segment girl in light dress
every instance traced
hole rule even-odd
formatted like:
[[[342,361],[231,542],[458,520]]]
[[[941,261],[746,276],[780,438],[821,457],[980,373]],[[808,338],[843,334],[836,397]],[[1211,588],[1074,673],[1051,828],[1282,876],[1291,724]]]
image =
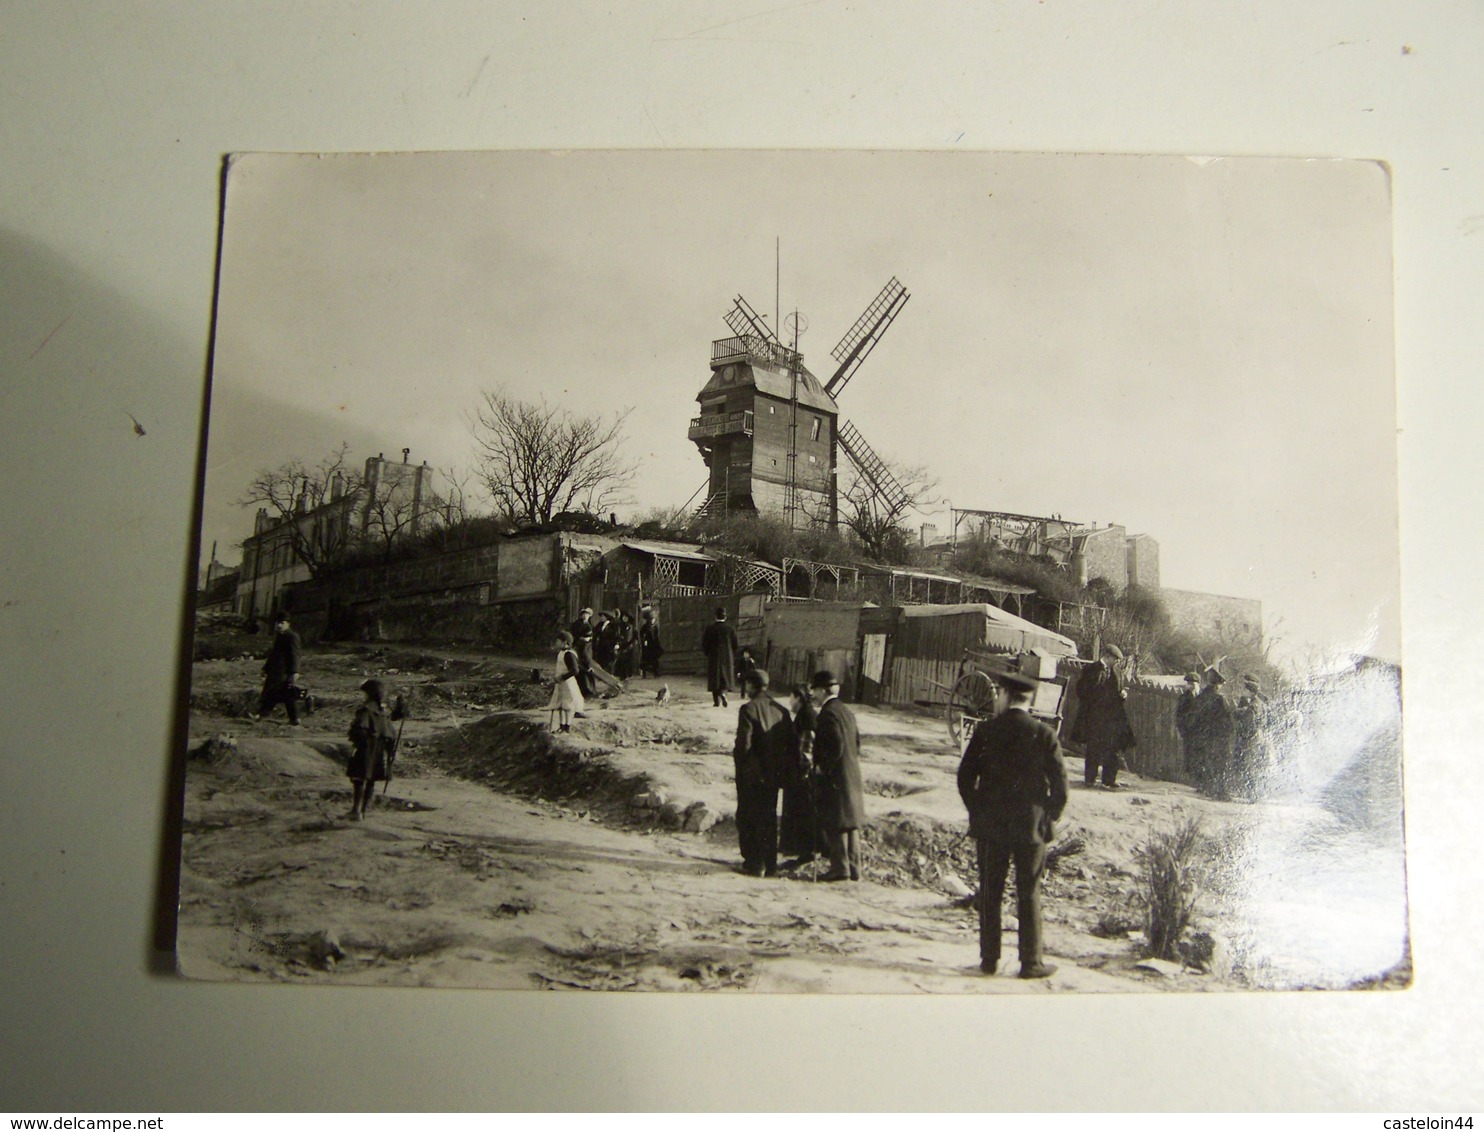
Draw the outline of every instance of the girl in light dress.
[[[572,717],[585,710],[585,701],[578,683],[578,658],[573,646],[573,636],[565,630],[558,633],[556,638],[557,652],[555,672],[555,683],[548,707],[559,721],[558,731],[570,733]]]

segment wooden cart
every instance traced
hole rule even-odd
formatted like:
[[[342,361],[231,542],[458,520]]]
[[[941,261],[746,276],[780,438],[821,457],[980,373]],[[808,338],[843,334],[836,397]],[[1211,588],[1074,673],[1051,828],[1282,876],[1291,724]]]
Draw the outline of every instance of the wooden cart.
[[[1057,658],[1036,650],[1029,653],[1006,654],[970,645],[964,652],[955,682],[950,689],[939,684],[950,692],[945,716],[949,732],[957,750],[963,750],[978,723],[996,714],[997,696],[996,676],[1012,671],[1035,677],[1040,682],[1029,712],[1059,733],[1068,683],[1068,675],[1058,672]]]

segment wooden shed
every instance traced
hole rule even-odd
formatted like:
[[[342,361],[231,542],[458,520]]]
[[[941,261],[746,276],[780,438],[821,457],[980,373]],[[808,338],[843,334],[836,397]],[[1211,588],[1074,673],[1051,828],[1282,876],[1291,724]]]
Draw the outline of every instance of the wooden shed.
[[[715,618],[715,608],[724,608],[738,636],[739,647],[752,647],[755,656],[761,656],[764,636],[763,611],[767,595],[762,593],[747,594],[675,596],[658,598],[652,604],[656,611],[661,643],[665,650],[660,669],[665,674],[700,674],[706,672],[706,660],[701,648],[702,634]]]
[[[807,683],[816,671],[829,668],[841,680],[841,699],[852,700],[856,698],[861,623],[863,604],[859,602],[773,602],[764,609],[765,650],[761,658],[776,694],[795,684]]]
[[[884,700],[895,703],[946,703],[966,648],[973,646],[1013,655],[1038,648],[1055,657],[1076,657],[1077,645],[1069,638],[989,604],[902,606],[890,640],[890,662],[886,676]]]

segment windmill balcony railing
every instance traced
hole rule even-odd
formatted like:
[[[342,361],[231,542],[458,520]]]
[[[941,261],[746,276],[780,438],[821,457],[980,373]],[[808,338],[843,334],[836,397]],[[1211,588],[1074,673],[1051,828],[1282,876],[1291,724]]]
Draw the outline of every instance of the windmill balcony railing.
[[[752,434],[754,430],[754,413],[750,411],[739,411],[730,413],[701,416],[691,420],[687,437],[692,440],[711,438],[734,433]]]
[[[753,334],[714,340],[712,346],[712,365],[743,360],[750,357],[786,367],[801,363],[801,355],[776,342]]]

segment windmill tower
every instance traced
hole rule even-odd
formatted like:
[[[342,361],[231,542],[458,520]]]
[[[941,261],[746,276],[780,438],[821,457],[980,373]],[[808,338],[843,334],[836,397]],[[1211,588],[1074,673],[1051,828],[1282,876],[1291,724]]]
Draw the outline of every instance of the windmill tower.
[[[701,414],[691,420],[688,436],[696,444],[710,471],[698,517],[747,511],[781,514],[795,528],[838,521],[837,473],[842,450],[871,488],[889,504],[905,502],[906,492],[853,425],[841,420],[837,396],[856,373],[911,295],[894,276],[871,302],[831,352],[837,367],[823,383],[805,365],[797,341],[808,325],[797,312],[785,320],[786,345],[740,294],[724,319],[733,335],[712,342],[711,377],[697,396]]]

